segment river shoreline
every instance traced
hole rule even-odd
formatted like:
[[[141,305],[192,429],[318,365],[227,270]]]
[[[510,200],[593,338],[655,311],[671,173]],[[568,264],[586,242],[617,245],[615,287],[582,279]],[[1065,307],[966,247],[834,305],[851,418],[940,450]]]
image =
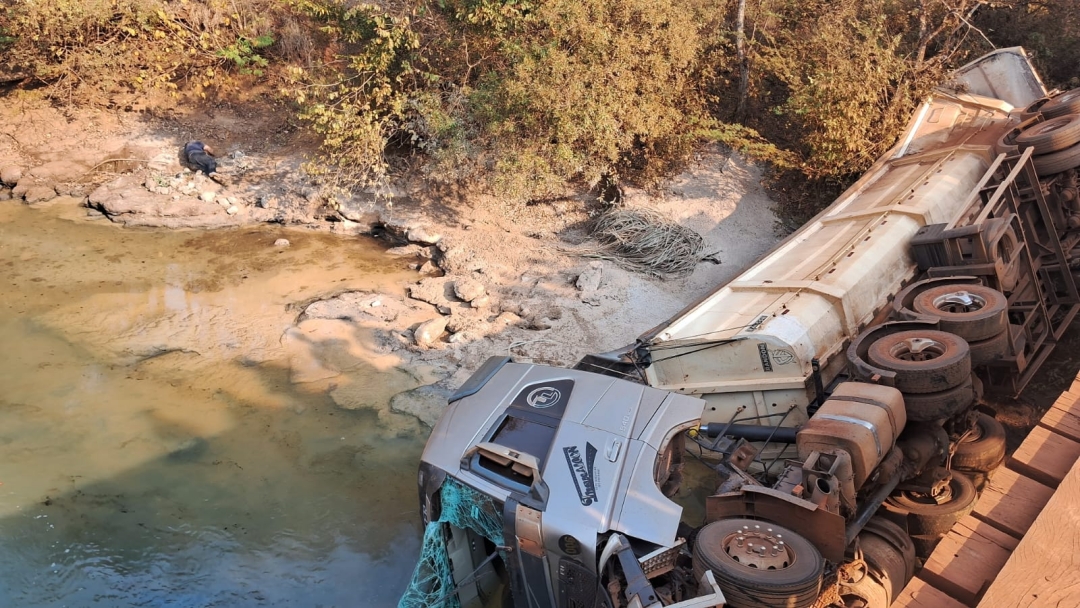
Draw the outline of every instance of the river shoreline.
[[[209,125],[199,125],[194,119],[158,121],[91,110],[66,112],[38,106],[16,113],[10,108],[0,143],[1,205],[25,204],[38,209],[53,208],[75,222],[111,222],[129,229],[224,230],[267,224],[338,235],[347,242],[364,235],[380,235],[389,254],[410,277],[388,292],[353,291],[327,285],[322,292],[289,304],[294,323],[280,334],[280,355],[289,360],[295,383],[320,382],[342,409],[357,409],[371,406],[346,373],[304,354],[312,339],[343,341],[372,358],[391,357],[401,369],[421,368],[422,386],[392,399],[391,411],[432,425],[450,392],[490,355],[510,355],[518,360],[557,365],[570,365],[584,354],[620,347],[743,270],[778,241],[772,203],[760,185],[760,170],[738,155],[719,148],[701,150],[689,169],[654,192],[626,191],[624,205],[654,209],[700,234],[717,263],[701,262],[690,276],[665,281],[623,269],[611,261],[594,261],[571,253],[587,236],[587,225],[597,208],[586,193],[537,205],[510,205],[486,195],[444,197],[421,184],[404,182],[382,192],[329,197],[300,170],[305,155],[285,145],[259,146],[254,135],[242,138],[235,118],[219,111]],[[201,129],[218,134],[219,180],[211,180],[183,168],[178,150]],[[212,347],[190,336],[158,340],[148,353],[201,352]],[[288,239],[275,239],[267,248],[288,249]],[[361,343],[353,338],[359,331],[370,337]],[[266,350],[262,343],[238,346]]]

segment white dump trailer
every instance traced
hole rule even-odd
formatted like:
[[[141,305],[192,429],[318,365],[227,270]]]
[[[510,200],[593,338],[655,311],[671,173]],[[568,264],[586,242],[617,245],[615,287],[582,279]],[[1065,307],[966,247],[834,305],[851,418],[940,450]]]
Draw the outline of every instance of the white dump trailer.
[[[898,143],[837,201],[745,272],[619,352],[588,356],[570,370],[490,358],[452,398],[425,447],[418,478],[425,535],[422,557],[401,607],[444,605],[538,608],[705,608],[711,606],[886,608],[936,541],[973,508],[979,487],[1005,457],[1004,431],[980,400],[984,390],[1017,392],[1028,382],[1080,308],[1072,267],[1080,237],[1080,92],[1047,92],[1021,49],[1003,49],[960,69],[920,107]],[[688,492],[683,460],[690,452],[712,470]],[[694,501],[695,518],[685,517],[686,501]]]
[[[897,145],[834,203],[745,272],[640,338],[652,361],[643,370],[649,386],[702,397],[710,404],[702,418],[713,422],[730,420],[739,405],[748,408],[739,418],[761,416],[762,422],[774,422],[794,405],[785,423],[796,427],[807,420],[807,406],[815,401],[814,366],[817,361],[825,386],[847,367],[846,349],[865,328],[878,320],[904,286],[923,274],[912,247],[913,237],[928,226],[945,224],[948,229],[972,224],[972,212],[983,211],[986,190],[1010,178],[1004,171],[1020,166],[998,158],[1001,153],[1016,153],[1016,148],[1002,142],[1003,137],[1029,116],[1018,113],[1047,94],[1020,48],[1000,50],[958,71],[954,79],[923,103]],[[1014,273],[1031,274],[1014,251],[1003,250],[991,261]],[[1015,250],[1023,236],[1017,230],[1000,237]],[[957,274],[986,271],[958,269]]]

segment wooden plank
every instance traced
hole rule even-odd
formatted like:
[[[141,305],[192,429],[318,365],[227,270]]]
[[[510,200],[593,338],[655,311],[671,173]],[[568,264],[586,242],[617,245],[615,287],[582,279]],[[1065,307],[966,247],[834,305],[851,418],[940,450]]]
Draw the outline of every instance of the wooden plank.
[[[1036,426],[1021,445],[1007,461],[1009,468],[1048,486],[1056,487],[1069,471],[1080,455],[1080,442],[1074,441],[1040,426]]]
[[[1053,494],[1055,490],[1007,468],[999,468],[984,488],[972,514],[976,518],[1019,539],[1024,535]]]
[[[1080,502],[1080,463],[1072,467],[1052,498],[1027,533],[980,603],[979,608],[1047,606],[1075,606],[1080,604],[1080,509],[1075,508]]]
[[[974,604],[998,574],[1019,542],[1015,538],[968,515],[955,525],[951,531],[945,536],[927,560],[919,574],[920,578],[965,604]]]
[[[963,604],[918,578],[913,578],[898,597],[891,605],[891,608],[965,608]]]
[[[1080,442],[1080,402],[1074,402],[1072,408],[1067,408],[1057,403],[1048,410],[1039,423],[1039,425],[1049,429],[1074,441]]]

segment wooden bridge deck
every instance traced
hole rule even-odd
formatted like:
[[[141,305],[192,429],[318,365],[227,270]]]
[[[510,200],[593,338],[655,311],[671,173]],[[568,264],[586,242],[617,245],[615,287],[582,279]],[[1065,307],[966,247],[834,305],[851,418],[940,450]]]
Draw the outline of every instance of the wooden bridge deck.
[[[971,515],[964,518],[938,545],[921,570],[892,605],[893,607],[946,608],[1004,608],[1037,606],[1080,607],[1080,432],[1080,375],[1068,391],[1063,393],[1006,463],[987,484]]]

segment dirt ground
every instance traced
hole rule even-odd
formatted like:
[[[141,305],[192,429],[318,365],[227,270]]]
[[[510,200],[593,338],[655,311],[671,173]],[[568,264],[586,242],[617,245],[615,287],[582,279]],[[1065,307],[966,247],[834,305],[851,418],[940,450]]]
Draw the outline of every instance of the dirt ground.
[[[738,155],[718,148],[701,151],[687,170],[653,193],[627,190],[624,205],[652,208],[700,234],[715,262],[700,262],[691,275],[666,281],[572,253],[586,239],[588,223],[599,208],[588,194],[531,205],[512,205],[487,195],[470,195],[420,182],[398,181],[387,191],[333,199],[300,169],[317,144],[284,109],[247,104],[199,109],[143,110],[130,106],[102,109],[56,108],[25,94],[0,107],[0,169],[17,170],[19,178],[0,190],[0,204],[63,205],[86,209],[73,215],[77,221],[101,221],[103,216],[122,226],[182,229],[214,229],[270,222],[336,233],[347,239],[366,232],[385,236],[402,267],[415,269],[415,278],[402,286],[409,297],[344,298],[329,285],[322,303],[308,301],[297,325],[323,318],[351,318],[382,336],[377,350],[399,354],[404,366],[421,365],[434,370],[440,392],[456,387],[489,355],[509,354],[520,360],[566,365],[586,354],[621,347],[742,271],[779,240],[773,204],[761,186],[761,170]],[[184,171],[180,151],[189,140],[201,140],[216,149],[221,184]],[[198,351],[198,345],[176,345]]]

